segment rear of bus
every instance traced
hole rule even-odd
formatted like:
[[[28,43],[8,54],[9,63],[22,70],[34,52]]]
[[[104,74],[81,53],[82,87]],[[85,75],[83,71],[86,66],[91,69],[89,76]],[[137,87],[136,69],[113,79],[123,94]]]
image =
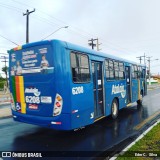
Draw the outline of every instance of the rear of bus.
[[[65,75],[64,66],[62,66],[66,64],[61,62],[61,56],[64,49],[58,42],[50,41],[42,41],[34,43],[28,44],[21,47],[18,47],[9,51],[10,61],[9,71],[10,79],[10,89],[13,97],[12,108],[12,112],[14,120],[26,123],[34,124],[50,128],[67,130],[71,128],[69,112],[70,112],[70,108],[64,108],[64,101],[69,100],[64,89],[65,83],[62,76],[68,76]],[[68,90],[67,85],[65,90]],[[65,60],[65,53],[63,57]]]

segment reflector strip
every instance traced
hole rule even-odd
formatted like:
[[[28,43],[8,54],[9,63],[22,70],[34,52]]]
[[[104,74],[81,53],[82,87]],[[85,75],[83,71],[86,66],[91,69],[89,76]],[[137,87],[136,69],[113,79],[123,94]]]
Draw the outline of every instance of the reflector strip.
[[[21,106],[21,113],[26,114],[26,103],[23,103],[22,101]]]
[[[77,113],[79,111],[77,110],[73,110],[72,113]]]
[[[24,83],[23,76],[19,76],[19,81],[20,85],[19,83],[20,91],[20,100],[21,102],[25,102],[24,93]]]
[[[19,80],[19,76],[15,76],[15,80],[16,92],[16,96],[17,102],[21,103],[20,102],[20,88],[19,84],[20,84]]]
[[[56,124],[61,125],[63,123],[59,122],[51,122],[51,124]]]

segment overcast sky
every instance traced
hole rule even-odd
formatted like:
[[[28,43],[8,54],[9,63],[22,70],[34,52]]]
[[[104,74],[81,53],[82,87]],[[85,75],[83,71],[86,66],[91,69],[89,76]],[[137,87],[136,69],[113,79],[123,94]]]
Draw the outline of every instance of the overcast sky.
[[[56,32],[47,39],[59,39],[74,43],[86,47],[91,48],[88,44],[88,40],[92,38],[99,38],[101,51],[110,54],[128,59],[133,61],[140,62],[136,57],[145,55],[144,53],[148,56],[152,56],[151,60],[151,72],[155,74],[160,74],[160,61],[154,61],[156,58],[160,59],[160,0],[22,0],[0,0],[0,49],[0,53],[6,53],[10,49],[17,46],[2,37],[3,36],[20,45],[24,44],[26,39],[26,16],[22,16],[28,8],[31,12],[35,7],[36,11],[34,13],[30,14],[29,19],[30,34],[29,41],[31,42],[38,41],[44,38],[61,27],[68,26],[70,27],[66,29],[64,28]],[[0,71],[4,63],[0,62]]]

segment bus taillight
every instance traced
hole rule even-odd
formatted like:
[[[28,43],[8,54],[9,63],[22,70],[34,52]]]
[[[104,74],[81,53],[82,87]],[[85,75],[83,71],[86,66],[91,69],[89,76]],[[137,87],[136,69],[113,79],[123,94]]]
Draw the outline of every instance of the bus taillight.
[[[63,104],[63,100],[61,96],[58,94],[56,94],[54,105],[53,114],[53,116],[57,116],[61,114]]]
[[[56,106],[58,107],[62,107],[61,106],[60,102],[56,102]]]

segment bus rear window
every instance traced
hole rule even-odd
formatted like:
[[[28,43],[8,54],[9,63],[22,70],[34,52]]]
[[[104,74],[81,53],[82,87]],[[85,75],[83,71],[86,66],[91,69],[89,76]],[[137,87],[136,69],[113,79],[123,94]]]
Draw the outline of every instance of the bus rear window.
[[[11,53],[10,67],[10,75],[13,76],[18,75],[35,74],[45,74],[52,73],[53,71],[53,55],[52,50],[50,45],[41,45],[43,46],[39,46],[31,47],[16,51]]]

